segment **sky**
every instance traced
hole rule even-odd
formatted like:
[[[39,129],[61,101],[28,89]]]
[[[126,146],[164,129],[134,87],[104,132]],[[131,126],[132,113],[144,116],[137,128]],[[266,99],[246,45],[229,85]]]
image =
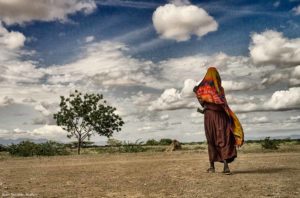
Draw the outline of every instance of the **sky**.
[[[115,133],[113,137],[125,141],[170,138],[185,142],[205,141],[203,115],[195,112],[199,104],[192,91],[193,87],[202,80],[208,67],[213,66],[219,70],[229,106],[237,115],[244,129],[245,139],[258,139],[268,137],[299,137],[300,133],[300,0],[253,0],[203,1],[175,0],[171,1],[155,0],[140,1],[104,0],[0,0],[0,143],[14,141],[24,138],[35,140],[47,139],[64,142],[73,141],[66,137],[66,132],[56,125],[53,114],[58,111],[60,96],[67,96],[76,89],[84,93],[102,93],[109,104],[117,108],[117,112],[125,122],[121,132]],[[90,138],[97,144],[103,144],[108,138],[95,135]]]

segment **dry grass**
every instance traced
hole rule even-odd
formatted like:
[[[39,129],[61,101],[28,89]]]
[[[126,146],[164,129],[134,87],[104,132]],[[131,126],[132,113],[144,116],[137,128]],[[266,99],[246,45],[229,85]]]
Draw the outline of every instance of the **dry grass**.
[[[197,197],[300,197],[300,152],[270,153],[246,153],[240,152],[236,161],[231,164],[233,175],[228,176],[222,174],[222,164],[216,164],[217,173],[209,174],[205,172],[208,165],[206,151],[199,150],[197,151],[183,151],[170,153],[158,152],[135,153],[86,155],[78,156],[68,156],[17,158],[4,157],[0,161],[0,185],[2,196],[25,195],[39,197],[153,197],[161,198],[166,197],[192,198]]]

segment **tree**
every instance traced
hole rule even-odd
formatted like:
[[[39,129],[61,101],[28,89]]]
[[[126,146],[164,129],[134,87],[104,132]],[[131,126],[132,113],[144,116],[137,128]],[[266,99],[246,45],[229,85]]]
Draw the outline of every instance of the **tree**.
[[[90,140],[90,137],[96,133],[102,136],[111,137],[113,133],[121,131],[121,127],[124,123],[121,117],[115,113],[116,109],[115,107],[109,106],[105,100],[103,100],[103,94],[89,94],[87,93],[83,95],[75,89],[75,93],[70,95],[67,99],[61,95],[60,110],[53,116],[58,126],[62,126],[62,128],[68,132],[67,138],[70,138],[74,136],[76,137],[78,144],[78,154],[80,154],[80,150],[83,141],[87,138]]]

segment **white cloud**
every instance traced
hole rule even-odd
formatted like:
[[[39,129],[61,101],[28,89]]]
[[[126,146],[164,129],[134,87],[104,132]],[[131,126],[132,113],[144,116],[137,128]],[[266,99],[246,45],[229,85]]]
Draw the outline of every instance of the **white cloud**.
[[[0,48],[5,48],[9,50],[17,49],[23,47],[26,39],[24,35],[23,34],[19,32],[11,31],[9,32],[2,24],[0,20]]]
[[[265,72],[269,72],[272,68],[262,67],[257,67],[253,65],[248,57],[240,56],[230,56],[226,54],[222,53],[217,53],[209,56],[202,54],[197,54],[192,56],[188,56],[179,58],[173,58],[169,59],[159,62],[159,65],[162,70],[162,76],[170,82],[168,86],[171,86],[176,88],[181,87],[185,79],[192,79],[195,81],[200,82],[204,76],[206,72],[208,67],[215,66],[218,70],[222,78],[222,81],[232,81],[232,78],[239,79],[239,82],[232,82],[232,87],[227,87],[232,90],[243,87],[248,89],[252,89],[259,88],[259,84],[261,77]],[[244,84],[247,83],[248,85]]]
[[[300,5],[295,7],[292,9],[292,10],[295,15],[300,15]]]
[[[47,21],[53,21],[55,20],[64,21],[68,20],[67,16],[74,13],[78,12],[82,12],[86,14],[93,12],[96,8],[96,4],[94,0],[55,0],[57,1],[49,0],[41,0],[32,2],[32,0],[0,0],[0,21],[4,21],[7,25],[16,24],[16,23],[21,24],[25,22],[29,22],[34,20]]]
[[[294,66],[300,64],[300,38],[290,39],[284,37],[282,33],[276,31],[268,30],[261,33],[254,33],[251,37],[252,41],[249,47],[251,57],[254,63],[259,65],[262,64],[273,64],[279,66]]]
[[[46,71],[50,76],[48,79],[48,83],[55,84],[64,83],[69,82],[67,83],[91,82],[98,85],[108,87],[117,86],[136,85],[157,87],[162,86],[150,75],[148,75],[155,66],[151,61],[141,61],[132,57],[125,55],[126,50],[128,50],[124,44],[116,42],[112,42],[106,41],[107,42],[94,43],[88,44],[84,49],[84,51],[79,60],[66,65],[48,67]]]
[[[136,130],[150,132],[163,130],[167,133],[161,136],[169,135],[168,130],[176,130],[176,124],[180,124],[189,131],[190,123],[203,124],[203,115],[196,112],[192,112],[191,108],[196,108],[200,106],[192,91],[193,87],[203,78],[208,66],[216,66],[221,75],[225,92],[233,91],[232,95],[226,94],[229,105],[236,112],[262,111],[287,109],[299,106],[299,102],[290,99],[291,94],[297,97],[296,91],[289,90],[278,99],[283,104],[278,106],[275,99],[276,91],[272,96],[273,88],[269,90],[267,85],[277,82],[282,84],[288,82],[288,75],[294,79],[299,79],[300,69],[298,72],[298,67],[283,68],[272,66],[255,67],[251,62],[249,57],[241,56],[231,56],[221,53],[210,55],[197,54],[192,56],[168,59],[155,64],[150,61],[137,59],[127,55],[128,48],[123,43],[113,42],[103,42],[97,43],[89,42],[82,48],[82,52],[77,60],[68,64],[51,66],[46,69],[38,69],[38,63],[29,61],[21,61],[22,46],[15,49],[10,49],[10,57],[0,60],[1,65],[0,70],[0,90],[2,95],[7,97],[17,103],[25,103],[41,113],[40,117],[31,116],[31,124],[55,124],[52,118],[53,108],[48,106],[58,102],[60,95],[65,95],[76,88],[83,91],[107,93],[106,99],[116,106],[122,117],[126,117],[124,131],[125,137],[134,138],[136,133],[125,133]],[[33,130],[18,130],[12,132],[19,137],[26,131],[25,135],[32,134]],[[264,83],[266,90],[248,91],[259,88],[260,83]],[[51,127],[47,127],[44,137],[50,137]],[[257,120],[262,117],[259,112],[255,112]],[[36,132],[42,135],[43,128],[39,128]],[[156,112],[156,111],[180,110],[171,112]],[[65,137],[66,133],[61,133],[61,137]],[[288,96],[288,102],[283,98]],[[153,110],[146,114],[146,110]],[[267,117],[271,123],[272,118]]]
[[[0,128],[0,138],[7,139],[29,138],[32,139],[39,139],[44,138],[50,140],[61,141],[66,142],[70,140],[66,137],[67,133],[67,132],[62,129],[61,127],[54,125],[46,125],[32,130],[26,130],[18,128],[16,128],[12,130],[1,130]]]
[[[41,69],[37,69],[33,61],[25,61],[21,60],[23,55],[29,55],[33,52],[24,51],[23,48],[26,38],[22,33],[14,31],[9,31],[4,27],[0,20],[0,79],[2,85],[10,85],[18,83],[33,83],[38,82],[39,78],[40,78],[44,75]]]
[[[41,127],[33,130],[28,132],[30,133],[29,134],[33,136],[31,137],[35,137],[35,139],[41,138],[45,138],[49,140],[61,141],[66,142],[64,141],[70,140],[65,136],[67,136],[67,132],[63,130],[60,126],[52,125],[45,125]]]
[[[44,115],[45,116],[49,116],[51,113],[48,108],[46,103],[44,102],[40,103],[40,104],[35,106],[34,109],[38,111]]]
[[[158,7],[153,14],[152,18],[154,27],[159,35],[163,38],[168,39],[173,39],[177,41],[184,41],[189,40],[192,35],[196,35],[200,38],[210,32],[217,30],[218,26],[217,22],[203,9],[199,7],[192,5],[182,5],[166,4],[166,5]]]
[[[166,89],[157,100],[153,101],[151,105],[148,109],[151,111],[155,111],[172,110],[186,108],[192,108],[196,107],[196,103],[191,101],[191,100],[184,99],[179,91],[173,88],[169,89]]]
[[[292,87],[294,88],[290,88],[287,90],[283,90],[274,92],[268,102],[266,102],[266,106],[272,109],[279,109],[292,108],[299,107],[300,105],[300,87]]]
[[[193,89],[199,82],[197,82],[191,79],[186,79],[184,82],[183,88],[182,88],[181,92],[181,96],[184,97],[193,97],[195,96],[195,92],[194,94]]]

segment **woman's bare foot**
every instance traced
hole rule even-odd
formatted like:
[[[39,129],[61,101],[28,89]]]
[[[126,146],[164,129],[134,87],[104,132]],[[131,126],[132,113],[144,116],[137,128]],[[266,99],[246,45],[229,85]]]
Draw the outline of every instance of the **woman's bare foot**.
[[[226,160],[224,160],[224,168],[222,173],[226,174],[227,175],[231,175],[232,174],[229,168],[228,164]]]
[[[207,170],[208,174],[210,171],[211,173],[215,173],[215,171],[214,162],[210,162],[210,166]]]

